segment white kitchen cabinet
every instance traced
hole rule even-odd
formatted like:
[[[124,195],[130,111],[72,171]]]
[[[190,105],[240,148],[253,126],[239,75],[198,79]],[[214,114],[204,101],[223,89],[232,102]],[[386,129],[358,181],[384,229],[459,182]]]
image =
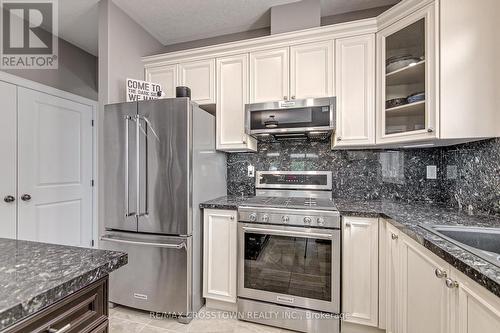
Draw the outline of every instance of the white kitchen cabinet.
[[[377,144],[407,146],[409,142],[416,142],[410,146],[422,144],[435,145],[449,145],[483,138],[500,136],[498,105],[500,93],[497,88],[500,75],[500,66],[497,60],[500,56],[497,14],[500,10],[500,2],[495,0],[475,1],[460,1],[459,6],[455,0],[417,1],[409,0],[400,3],[378,17],[381,28],[377,34]],[[402,105],[386,105],[387,100],[406,97],[419,91],[424,93],[424,99],[409,101]],[[391,58],[410,54],[414,59],[404,67],[386,67]],[[465,36],[476,36],[469,39]],[[469,42],[468,48],[463,46]]]
[[[337,123],[334,141],[334,147],[350,147],[374,145],[375,141],[375,34],[370,34],[353,37],[343,38],[335,40],[335,80],[337,104]]]
[[[178,66],[179,72],[178,74],[180,86],[188,86],[191,90],[191,99],[201,105],[206,104],[214,104],[216,99],[215,92],[215,87],[216,83],[215,76],[215,59],[204,60],[189,62],[181,62]]]
[[[225,302],[236,303],[237,267],[237,211],[231,210],[204,209],[203,230],[203,296],[208,299]]]
[[[334,96],[334,44],[333,40],[326,40],[328,41],[309,43],[290,47],[290,99],[296,99]]]
[[[343,256],[342,263],[343,267],[342,274],[342,313],[349,313],[347,322],[377,327],[378,323],[378,235],[378,218],[350,217],[342,217],[343,227]]]
[[[172,65],[168,65],[155,67],[146,68],[146,81],[153,82],[161,85],[162,90],[165,98],[174,98],[176,95],[176,88],[178,85],[178,68],[176,64]]]
[[[0,81],[0,99],[2,102],[2,129],[0,132],[0,156],[2,156],[2,161],[0,165],[0,238],[16,238],[17,183],[16,179],[17,163],[17,151],[16,147],[17,143],[16,137],[17,127],[17,86]]]
[[[288,99],[289,93],[289,47],[284,48],[260,51],[250,53],[250,103],[268,102]]]
[[[452,332],[463,333],[475,333],[500,332],[500,298],[499,298],[460,272],[455,269],[451,269],[451,273],[449,277],[450,281],[449,285],[452,289],[453,296],[452,301],[451,318]]]
[[[377,107],[378,117],[377,143],[430,140],[439,137],[439,104],[437,100],[438,79],[438,27],[436,21],[437,1],[415,11],[409,15],[377,33],[378,61],[378,103]],[[409,96],[417,93],[424,93],[424,98],[420,100],[401,105],[386,105],[386,101],[401,98],[405,99]],[[391,59],[407,55],[413,59],[407,66],[400,68],[391,63]]]
[[[257,151],[257,146],[256,140],[245,133],[245,106],[248,102],[248,98],[249,90],[248,86],[249,58],[248,54],[218,58],[216,63],[217,71],[217,98],[216,113],[217,135],[217,149],[224,151]]]
[[[386,222],[386,232],[383,236],[385,239],[385,277],[386,281],[385,286],[385,291],[386,309],[385,313],[386,317],[386,333],[394,333],[399,332],[398,326],[399,303],[398,305],[399,290],[399,231],[388,222]]]
[[[449,265],[405,235],[400,235],[399,240],[400,258],[398,266],[399,276],[399,292],[397,307],[399,314],[399,333],[448,333],[449,331],[449,288],[446,287],[444,274],[449,273]],[[440,271],[442,275],[439,277]]]

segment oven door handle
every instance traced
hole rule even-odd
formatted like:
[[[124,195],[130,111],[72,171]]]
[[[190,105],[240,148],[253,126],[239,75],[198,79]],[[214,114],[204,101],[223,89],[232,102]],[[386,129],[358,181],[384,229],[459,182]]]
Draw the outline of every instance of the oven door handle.
[[[242,227],[243,231],[246,232],[264,233],[265,234],[279,236],[288,236],[308,238],[325,239],[332,239],[334,234],[328,233],[323,233],[305,232],[285,230],[281,230],[261,228],[247,227]]]

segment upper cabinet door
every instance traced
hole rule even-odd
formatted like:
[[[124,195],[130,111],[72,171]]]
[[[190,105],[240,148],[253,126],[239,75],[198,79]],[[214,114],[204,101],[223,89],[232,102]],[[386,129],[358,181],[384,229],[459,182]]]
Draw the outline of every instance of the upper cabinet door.
[[[379,32],[377,36],[377,79],[377,112],[378,116],[377,127],[377,143],[388,143],[429,140],[439,138],[439,108],[436,98],[438,87],[437,77],[438,49],[436,14],[437,2],[420,9]]]
[[[335,147],[371,145],[375,144],[375,34],[366,35],[340,39],[336,40],[335,51],[335,79],[337,103],[337,123],[335,139]]]
[[[162,90],[167,98],[172,98],[176,96],[175,88],[178,86],[177,65],[168,65],[150,68],[146,68],[146,81],[153,82],[161,85]]]
[[[250,53],[250,103],[266,102],[271,101],[284,100],[288,99],[289,83],[289,47]]]
[[[16,139],[17,121],[17,89],[15,85],[9,84],[4,82],[0,82],[0,98],[2,101],[2,129],[0,132],[0,139],[2,143],[0,146],[0,156],[2,156],[2,163],[0,163],[0,238],[16,238],[16,206],[17,200],[16,179],[17,143]]]
[[[249,67],[248,54],[218,58],[216,63],[217,71],[217,98],[216,113],[217,135],[217,149],[225,151],[256,151],[257,147],[256,140],[245,134],[245,106],[248,102],[248,75]]]
[[[180,85],[189,87],[191,90],[191,99],[199,104],[211,104],[215,103],[215,58],[206,60],[184,63],[179,63],[179,79]]]
[[[290,60],[291,64],[290,69],[290,99],[296,99],[318,97],[326,97],[334,95],[334,87],[333,48],[334,50],[333,41],[325,41],[299,45],[290,48]]]

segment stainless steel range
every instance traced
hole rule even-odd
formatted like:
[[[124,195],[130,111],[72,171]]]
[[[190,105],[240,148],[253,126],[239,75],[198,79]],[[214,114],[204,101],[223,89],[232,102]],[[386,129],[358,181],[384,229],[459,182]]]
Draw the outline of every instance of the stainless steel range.
[[[339,322],[336,315],[340,313],[340,215],[331,199],[332,179],[331,172],[321,171],[317,172],[259,171],[256,175],[256,196],[245,202],[244,206],[239,207],[238,239],[239,243],[238,260],[238,310],[245,320],[306,332],[339,332]]]

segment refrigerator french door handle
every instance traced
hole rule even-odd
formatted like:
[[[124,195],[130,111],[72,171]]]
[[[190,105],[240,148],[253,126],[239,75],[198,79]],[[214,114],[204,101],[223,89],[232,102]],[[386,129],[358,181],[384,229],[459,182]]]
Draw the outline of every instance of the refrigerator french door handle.
[[[132,117],[128,115],[124,117],[125,121],[125,206],[126,208],[125,217],[135,216],[136,212],[130,212],[129,193],[129,121],[133,120],[133,118]]]
[[[149,246],[165,248],[174,249],[180,249],[187,248],[187,246],[185,242],[179,243],[181,244],[158,243],[149,242],[135,241],[126,240],[117,238],[113,238],[106,236],[101,236],[100,240],[103,241],[107,241],[126,244],[145,246]]]
[[[140,120],[140,116],[136,115],[134,119],[135,119],[136,127],[136,171],[137,169],[136,176],[136,214],[138,217],[141,216],[140,211],[140,174],[141,176],[140,167],[140,133],[141,129]]]
[[[137,213],[138,217],[146,216],[149,214],[148,207],[148,180],[149,182],[147,162],[148,156],[148,130],[151,130],[154,136],[158,139],[158,137],[156,133],[151,126],[150,122],[145,116],[137,115],[137,124],[138,132],[136,133],[143,132],[146,144],[145,155],[146,162],[145,175],[145,189],[144,193],[145,197],[144,204],[144,210],[142,213],[140,210],[140,198],[141,200],[140,191],[140,173],[138,173],[137,186]],[[140,154],[139,133],[137,139],[137,151],[138,149],[137,158],[137,166],[139,169],[140,159]],[[145,128],[143,128],[140,122],[142,119],[145,123]]]

